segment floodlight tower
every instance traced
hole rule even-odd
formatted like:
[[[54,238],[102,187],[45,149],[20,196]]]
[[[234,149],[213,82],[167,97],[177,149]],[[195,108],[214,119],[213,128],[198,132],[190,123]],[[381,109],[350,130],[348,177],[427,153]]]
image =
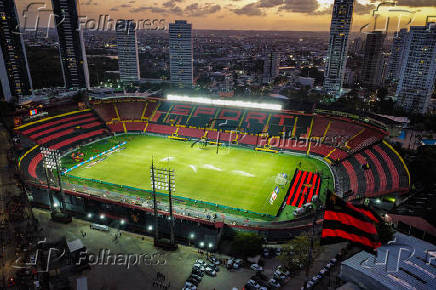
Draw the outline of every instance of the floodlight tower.
[[[59,188],[60,195],[61,211],[64,212],[65,210],[65,203],[64,199],[61,179],[60,166],[60,155],[59,151],[45,147],[40,147],[40,151],[43,157],[43,166],[45,170],[46,178],[48,189],[50,201],[52,210],[55,206],[53,199],[53,195],[51,194],[50,187],[50,183],[48,175],[48,170],[53,174],[53,170],[56,170],[56,174]]]
[[[171,246],[175,246],[174,225],[173,211],[172,198],[172,194],[175,190],[175,174],[174,169],[170,168],[159,168],[155,167],[152,160],[151,173],[151,177],[153,192],[154,207],[155,221],[155,244],[158,240],[157,221],[156,189],[156,188],[160,190],[167,190],[169,198],[169,211],[170,233],[170,240]]]

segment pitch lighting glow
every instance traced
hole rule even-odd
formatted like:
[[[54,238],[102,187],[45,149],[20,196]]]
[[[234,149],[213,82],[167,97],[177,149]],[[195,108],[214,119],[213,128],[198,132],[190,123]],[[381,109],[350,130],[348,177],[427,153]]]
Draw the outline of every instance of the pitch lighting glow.
[[[273,110],[278,111],[282,110],[282,105],[278,104],[272,104],[252,102],[233,100],[229,100],[213,99],[202,97],[192,97],[176,95],[167,95],[167,100],[172,101],[178,101],[196,103],[211,105],[222,106],[228,106],[241,107],[257,109]]]

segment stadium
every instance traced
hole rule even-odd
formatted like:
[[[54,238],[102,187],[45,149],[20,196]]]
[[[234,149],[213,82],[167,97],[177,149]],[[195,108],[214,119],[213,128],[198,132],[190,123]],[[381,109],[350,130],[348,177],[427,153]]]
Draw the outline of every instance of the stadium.
[[[49,208],[51,202],[47,196],[47,183],[54,192],[54,207],[64,202],[67,210],[85,218],[103,213],[112,220],[128,219],[129,223],[147,227],[153,207],[153,190],[150,174],[151,166],[174,169],[175,183],[171,193],[177,221],[193,221],[216,229],[223,226],[270,231],[286,233],[289,228],[302,225],[315,208],[321,208],[328,189],[349,200],[384,199],[395,200],[396,196],[409,192],[410,176],[402,157],[384,140],[389,133],[377,120],[364,119],[338,112],[323,112],[307,113],[282,110],[280,106],[229,101],[220,103],[193,97],[167,95],[165,99],[133,96],[93,98],[87,107],[63,108],[63,113],[47,111],[38,119],[17,116],[15,132],[20,136],[23,152],[19,160],[19,167],[33,191],[33,204]],[[167,215],[169,188],[158,182],[155,186],[160,215]],[[44,151],[48,149],[58,152],[60,157],[56,166],[44,166]],[[186,235],[186,231],[181,228],[178,236]],[[141,222],[142,211],[146,217]],[[62,183],[57,181],[58,172]]]

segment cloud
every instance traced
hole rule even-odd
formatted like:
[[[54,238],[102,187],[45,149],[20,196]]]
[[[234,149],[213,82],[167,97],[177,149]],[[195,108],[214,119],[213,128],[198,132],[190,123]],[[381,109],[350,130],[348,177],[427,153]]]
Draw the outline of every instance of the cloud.
[[[246,5],[241,8],[233,9],[231,10],[236,14],[240,15],[255,16],[261,16],[266,14],[259,8],[257,1],[256,3],[251,3]]]
[[[203,16],[216,13],[217,12],[221,10],[221,6],[217,4],[208,3],[202,6],[197,3],[192,4],[185,7],[185,14],[189,16],[196,17]]]
[[[272,8],[277,6],[282,5],[284,4],[284,0],[260,0],[258,3],[258,7],[265,8]]]
[[[354,13],[359,15],[368,14],[374,10],[378,8],[377,7],[375,4],[367,4],[367,5],[356,2],[354,8]]]
[[[149,11],[152,13],[157,13],[168,14],[168,10],[163,8],[157,7],[146,6],[142,6],[140,7],[139,7],[131,9],[130,10],[131,13],[137,13],[145,11]]]
[[[319,7],[318,1],[316,0],[284,0],[284,5],[283,5],[279,7],[279,11],[285,11],[290,12],[303,13],[310,14],[315,12]]]
[[[93,1],[95,0],[86,0],[82,2],[80,2],[80,5],[87,6],[96,6],[99,4]]]

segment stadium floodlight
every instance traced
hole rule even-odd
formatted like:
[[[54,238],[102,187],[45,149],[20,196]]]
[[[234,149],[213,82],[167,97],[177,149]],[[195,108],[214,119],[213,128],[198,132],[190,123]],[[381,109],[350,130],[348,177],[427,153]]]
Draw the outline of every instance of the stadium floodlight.
[[[59,207],[59,203],[55,202],[54,205],[55,208],[58,208]]]
[[[194,239],[195,238],[195,234],[194,233],[190,233],[189,237],[190,239]]]
[[[100,218],[101,220],[105,219],[105,214],[100,214]]]
[[[60,194],[59,200],[61,205],[61,211],[65,211],[65,204],[62,187],[60,172],[61,156],[58,150],[52,149],[48,147],[40,146],[40,152],[42,156],[42,162],[46,179],[48,194],[49,192],[50,203],[52,210],[56,211],[59,206],[55,206],[54,198],[50,190],[50,180],[48,176],[49,171],[54,177],[54,173],[56,173]]]
[[[152,159],[152,165],[150,169],[151,181],[153,192],[154,211],[155,221],[155,242],[158,241],[157,205],[156,198],[156,190],[163,190],[168,191],[169,203],[169,214],[168,218],[170,225],[170,242],[172,246],[175,246],[174,225],[173,211],[172,198],[172,194],[175,190],[175,173],[174,169],[170,168],[159,168],[154,166],[154,163]]]
[[[213,246],[213,243],[209,243],[208,246],[210,248],[214,247]]]
[[[87,215],[87,219],[88,217],[89,219],[92,218],[93,214],[92,216],[92,213],[88,213]]]
[[[123,219],[121,219],[120,224],[123,225],[127,222]]]
[[[148,231],[152,231],[153,230],[153,226],[151,225],[150,225],[147,227]]]
[[[202,240],[199,244],[199,245],[202,249],[204,247],[204,243]]]
[[[193,97],[177,95],[167,95],[167,100],[172,101],[177,101],[194,103],[211,105],[220,106],[228,106],[248,108],[269,110],[276,111],[282,111],[282,104],[273,104],[257,102],[253,102],[237,100],[230,100],[214,99],[203,97]]]

